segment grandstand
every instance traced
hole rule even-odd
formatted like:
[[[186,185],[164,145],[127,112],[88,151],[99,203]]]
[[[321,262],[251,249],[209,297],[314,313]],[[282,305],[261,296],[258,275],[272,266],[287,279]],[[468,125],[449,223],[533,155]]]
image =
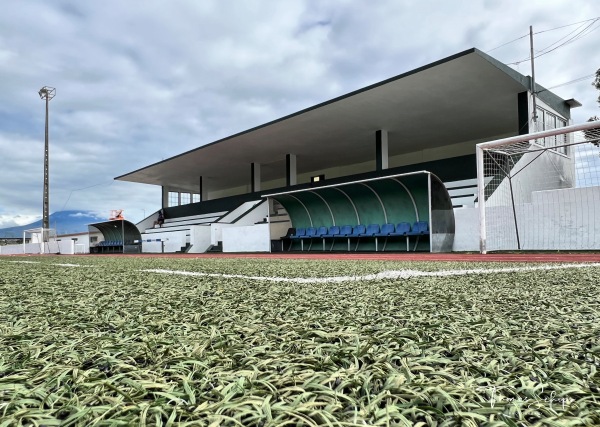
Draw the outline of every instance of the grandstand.
[[[536,84],[537,110],[533,112],[531,79],[474,48],[273,121],[122,175],[114,179],[161,186],[165,223],[160,229],[153,226],[158,212],[138,224],[143,252],[180,252],[199,253],[213,251],[235,252],[304,251],[476,251],[480,249],[476,148],[478,143],[527,134],[535,131],[565,127],[571,124],[570,109],[581,105],[573,99],[565,100]],[[565,146],[551,164],[572,177],[575,153]],[[505,187],[497,174],[481,177],[488,189]],[[527,186],[529,202],[534,191],[553,189],[553,184],[536,181],[539,188],[534,185]],[[548,162],[530,165],[534,176],[548,168]],[[560,189],[575,187],[575,180],[567,179],[560,182]]]

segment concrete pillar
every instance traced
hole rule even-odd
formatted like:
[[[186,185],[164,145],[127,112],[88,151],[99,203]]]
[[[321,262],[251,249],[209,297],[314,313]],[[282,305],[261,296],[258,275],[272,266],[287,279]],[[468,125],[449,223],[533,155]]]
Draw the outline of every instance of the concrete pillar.
[[[297,169],[296,154],[286,154],[286,186],[292,186],[297,184]]]
[[[169,194],[168,188],[167,188],[164,186],[162,186],[162,202],[161,207],[163,208],[167,208],[168,206],[168,192]]]
[[[387,130],[376,130],[376,170],[378,171],[388,169],[389,160],[388,151],[388,134]]]
[[[261,191],[261,190],[260,183],[261,185],[260,178],[261,175],[260,170],[260,163],[253,163],[255,162],[251,163],[251,190],[252,192],[256,192]]]
[[[204,176],[200,176],[199,179],[199,191],[200,201],[203,202],[208,200],[208,187],[206,181],[207,180],[202,177]]]

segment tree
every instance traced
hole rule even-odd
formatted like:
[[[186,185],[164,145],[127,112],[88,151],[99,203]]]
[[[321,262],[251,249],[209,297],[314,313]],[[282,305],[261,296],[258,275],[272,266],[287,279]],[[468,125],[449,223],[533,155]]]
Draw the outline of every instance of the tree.
[[[598,128],[592,129],[584,131],[585,138],[590,142],[600,148],[600,127]],[[600,91],[600,68],[596,72],[595,80],[592,84],[596,89]],[[600,120],[599,116],[592,116],[587,122],[591,122]],[[600,94],[597,101],[600,105]]]

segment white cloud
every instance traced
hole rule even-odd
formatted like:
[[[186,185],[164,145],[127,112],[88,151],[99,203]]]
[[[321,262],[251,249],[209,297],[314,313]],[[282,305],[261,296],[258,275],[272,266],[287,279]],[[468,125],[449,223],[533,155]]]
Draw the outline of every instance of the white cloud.
[[[34,215],[22,215],[18,214],[14,215],[13,214],[9,215],[0,215],[0,229],[9,227],[26,225],[41,219],[41,214],[40,216]]]
[[[150,0],[90,2],[34,0],[14,3],[0,14],[0,90],[4,98],[0,106],[0,214],[8,218],[16,212],[35,216],[41,209],[44,105],[36,93],[43,84],[57,87],[57,96],[50,102],[51,180],[51,210],[80,209],[104,212],[121,207],[136,220],[160,208],[159,187],[113,182],[114,177],[381,80],[474,46],[485,51],[527,33],[530,25],[540,31],[598,16],[596,2],[588,0],[574,4],[562,2],[502,0],[477,2],[418,2],[333,0],[327,2],[308,0],[235,2],[230,0],[183,1],[172,3]],[[548,87],[593,73],[600,65],[596,59],[599,31],[537,59],[536,70],[537,81]],[[597,94],[589,80],[556,89],[561,97],[579,99],[585,106],[573,112],[577,123],[598,112]],[[528,57],[529,49],[527,37],[490,53],[504,63]],[[537,49],[551,45],[576,27],[536,34]],[[523,63],[516,67],[522,74],[529,74],[529,64]]]

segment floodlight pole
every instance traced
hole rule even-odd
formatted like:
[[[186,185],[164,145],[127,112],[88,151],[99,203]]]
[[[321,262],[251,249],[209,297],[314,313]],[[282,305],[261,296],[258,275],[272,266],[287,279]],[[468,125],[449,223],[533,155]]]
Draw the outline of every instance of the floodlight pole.
[[[49,101],[55,96],[56,92],[55,88],[45,86],[38,91],[40,98],[45,100],[45,137],[44,160],[44,176],[43,199],[43,211],[42,228],[43,242],[47,242],[48,240],[47,230],[49,229]]]

